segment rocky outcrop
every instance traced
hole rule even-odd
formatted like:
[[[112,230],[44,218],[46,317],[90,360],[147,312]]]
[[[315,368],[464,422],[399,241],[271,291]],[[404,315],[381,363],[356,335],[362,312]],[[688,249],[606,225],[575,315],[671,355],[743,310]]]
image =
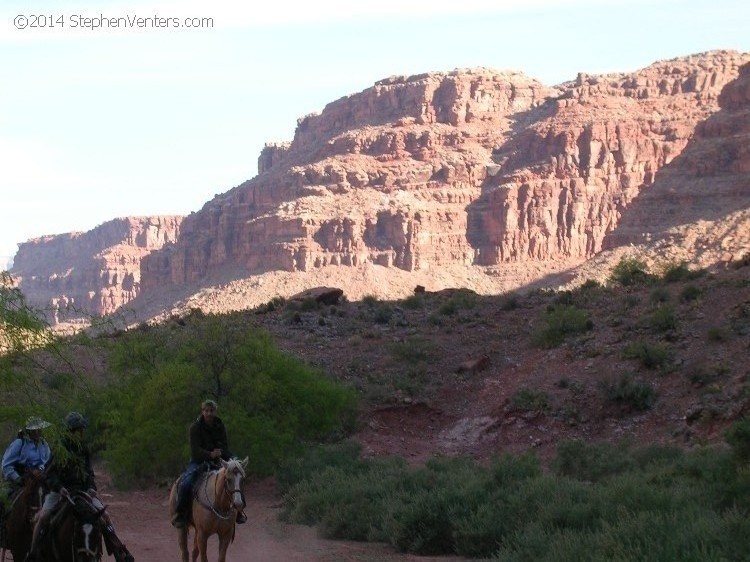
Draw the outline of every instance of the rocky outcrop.
[[[750,55],[720,51],[661,62],[634,73],[579,77],[552,90],[520,73],[505,73],[482,69],[391,78],[377,83],[371,88],[328,104],[321,114],[301,118],[293,141],[277,159],[274,152],[265,155],[271,161],[257,177],[214,199],[185,221],[180,241],[170,249],[145,258],[144,288],[198,282],[227,267],[246,276],[271,270],[305,271],[332,266],[359,266],[370,263],[414,272],[458,263],[468,267],[559,262],[561,268],[582,262],[602,250],[605,240],[615,234],[625,211],[658,180],[657,174],[680,155],[696,133],[696,128],[719,110],[719,97],[724,86],[735,80]]]
[[[47,312],[51,321],[55,323],[63,317],[67,319],[89,315],[105,315],[113,312],[135,299],[140,293],[141,273],[140,262],[142,257],[177,240],[183,216],[155,216],[119,218],[105,223],[85,233],[77,232],[36,238],[20,244],[11,273],[30,302]]]
[[[604,250],[653,243],[659,252],[678,245],[681,259],[707,265],[747,251],[750,234],[748,72],[750,54],[716,51],[656,63],[636,72],[594,76],[583,74],[552,89],[521,73],[476,69],[387,78],[362,91],[330,103],[320,114],[300,118],[292,143],[268,144],[261,153],[256,177],[206,203],[201,210],[165,228],[159,243],[123,257],[120,241],[108,246],[86,242],[89,233],[23,245],[13,270],[49,302],[65,297],[102,314],[138,297],[183,287],[186,297],[202,288],[229,285],[238,304],[290,295],[304,289],[300,274],[314,285],[337,286],[348,278],[366,280],[372,287],[357,286],[358,293],[390,296],[381,269],[409,288],[439,276],[444,286],[465,286],[469,279],[474,290],[509,290],[586,263]],[[50,268],[41,257],[48,242],[58,256]],[[249,290],[231,283],[250,278],[258,279]],[[212,295],[214,310],[229,302],[217,294]],[[70,271],[64,259],[88,259]],[[295,277],[284,288],[276,272]],[[23,254],[36,255],[32,268],[25,266]],[[266,274],[275,281],[260,288]],[[126,264],[112,270],[111,259]]]

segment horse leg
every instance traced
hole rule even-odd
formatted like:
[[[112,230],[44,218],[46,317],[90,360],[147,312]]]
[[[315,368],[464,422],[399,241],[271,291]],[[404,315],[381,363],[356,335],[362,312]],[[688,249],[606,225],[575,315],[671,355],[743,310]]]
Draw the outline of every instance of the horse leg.
[[[218,562],[226,562],[226,556],[229,545],[231,541],[231,536],[229,532],[219,533],[219,551]]]
[[[196,537],[195,541],[201,556],[201,562],[208,562],[208,557],[207,553],[208,547],[208,534],[205,533],[196,529]],[[194,558],[194,562],[195,562],[196,558]]]
[[[189,562],[188,557],[187,538],[188,540],[188,528],[187,526],[178,530],[178,542],[181,555],[182,562]]]

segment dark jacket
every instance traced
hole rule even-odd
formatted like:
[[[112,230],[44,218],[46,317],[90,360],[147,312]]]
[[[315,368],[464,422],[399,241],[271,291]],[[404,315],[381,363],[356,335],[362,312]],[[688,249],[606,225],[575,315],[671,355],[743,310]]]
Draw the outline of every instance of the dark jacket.
[[[200,415],[191,426],[189,431],[191,454],[191,461],[199,463],[210,461],[210,452],[217,448],[222,450],[221,458],[227,460],[233,456],[228,448],[228,440],[225,426],[219,417],[215,417],[213,425],[208,425]]]
[[[54,491],[58,491],[63,487],[72,490],[81,490],[96,489],[94,475],[89,448],[84,441],[70,437],[66,437],[61,441],[65,453],[54,457],[48,469],[47,478],[50,488]]]

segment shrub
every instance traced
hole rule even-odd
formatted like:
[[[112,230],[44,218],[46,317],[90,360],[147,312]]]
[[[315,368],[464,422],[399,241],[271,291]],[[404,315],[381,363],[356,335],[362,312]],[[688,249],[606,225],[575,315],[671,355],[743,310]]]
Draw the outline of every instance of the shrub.
[[[680,302],[689,302],[697,299],[702,295],[702,290],[698,286],[690,284],[684,287],[680,293]]]
[[[677,320],[673,308],[669,305],[663,305],[658,307],[649,315],[644,320],[645,325],[656,331],[663,332],[676,329],[677,325]]]
[[[425,297],[420,294],[411,295],[404,299],[403,304],[405,308],[412,309],[423,309],[425,306]]]
[[[532,337],[532,341],[536,346],[550,348],[559,346],[567,337],[582,333],[593,328],[593,325],[586,312],[570,305],[554,305],[548,309],[544,318],[545,326],[535,332]]]
[[[747,464],[750,460],[750,420],[743,418],[733,424],[724,434],[725,439],[732,449],[734,455],[738,462],[742,464]]]
[[[626,345],[622,356],[627,359],[636,359],[640,360],[641,364],[648,369],[663,369],[673,360],[673,354],[669,349],[661,345],[654,345],[643,342],[633,342]]]
[[[650,294],[650,301],[653,303],[667,302],[670,297],[670,293],[666,288],[662,287],[655,287]]]
[[[672,264],[665,267],[662,279],[669,283],[696,279],[706,274],[704,269],[690,270],[685,262],[678,264]]]
[[[645,383],[634,380],[631,374],[623,374],[620,378],[615,381],[602,381],[601,386],[606,399],[610,402],[623,405],[635,411],[645,411],[651,408],[656,399],[656,392],[651,386]]]
[[[610,443],[588,443],[579,439],[561,441],[557,446],[556,455],[551,464],[553,471],[558,475],[572,478],[583,481],[597,482],[605,478],[631,470],[635,467],[635,462],[625,449]]]
[[[543,391],[524,388],[515,392],[511,398],[511,404],[515,410],[540,413],[549,409],[549,396]]]
[[[611,283],[618,283],[624,286],[629,286],[646,283],[652,281],[653,277],[648,272],[647,265],[643,261],[633,258],[622,258],[613,269],[609,279]]]
[[[388,352],[395,358],[406,362],[413,363],[420,362],[428,360],[434,351],[434,344],[428,339],[419,336],[415,336],[409,338],[402,342],[395,342],[388,345]]]

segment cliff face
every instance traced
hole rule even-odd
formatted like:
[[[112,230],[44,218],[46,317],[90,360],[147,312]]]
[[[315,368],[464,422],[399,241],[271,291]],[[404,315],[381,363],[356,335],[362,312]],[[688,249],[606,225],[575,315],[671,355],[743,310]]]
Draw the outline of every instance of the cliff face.
[[[156,216],[152,217],[131,217],[112,220],[84,233],[79,232],[36,238],[19,245],[11,272],[30,302],[48,312],[51,320],[55,323],[60,316],[75,317],[81,313],[103,315],[111,313],[130,302],[140,294],[141,274],[140,262],[145,255],[177,240],[183,216]]]
[[[201,210],[184,219],[163,217],[155,223],[135,221],[126,231],[157,228],[156,242],[145,246],[118,241],[134,235],[114,236],[109,243],[97,232],[32,241],[21,247],[13,272],[25,276],[23,291],[38,293],[49,303],[64,297],[102,314],[158,289],[201,286],[273,272],[314,273],[318,281],[369,268],[380,264],[404,285],[403,273],[443,275],[441,283],[451,283],[449,269],[463,267],[453,286],[481,276],[488,290],[503,290],[584,264],[603,250],[648,243],[664,254],[679,246],[675,257],[706,266],[750,250],[749,54],[715,51],[653,64],[637,72],[595,76],[581,75],[552,89],[520,73],[475,69],[385,79],[364,91],[332,102],[319,114],[300,118],[293,142],[267,145],[259,156],[259,175],[206,203]]]
[[[269,147],[264,151],[260,175],[210,202],[185,221],[179,242],[167,252],[145,258],[144,289],[166,283],[195,282],[226,266],[251,274],[271,270],[304,271],[334,265],[354,266],[371,263],[412,271],[452,264],[495,266],[505,263],[547,262],[580,263],[603,249],[605,239],[614,237],[625,210],[656,182],[660,171],[675,160],[696,134],[696,128],[719,110],[719,98],[723,88],[738,77],[740,65],[750,60],[750,55],[731,52],[712,52],[654,64],[636,73],[579,77],[552,90],[519,73],[500,73],[482,69],[392,78],[378,82],[372,88],[329,104],[321,114],[300,119],[292,145]]]

